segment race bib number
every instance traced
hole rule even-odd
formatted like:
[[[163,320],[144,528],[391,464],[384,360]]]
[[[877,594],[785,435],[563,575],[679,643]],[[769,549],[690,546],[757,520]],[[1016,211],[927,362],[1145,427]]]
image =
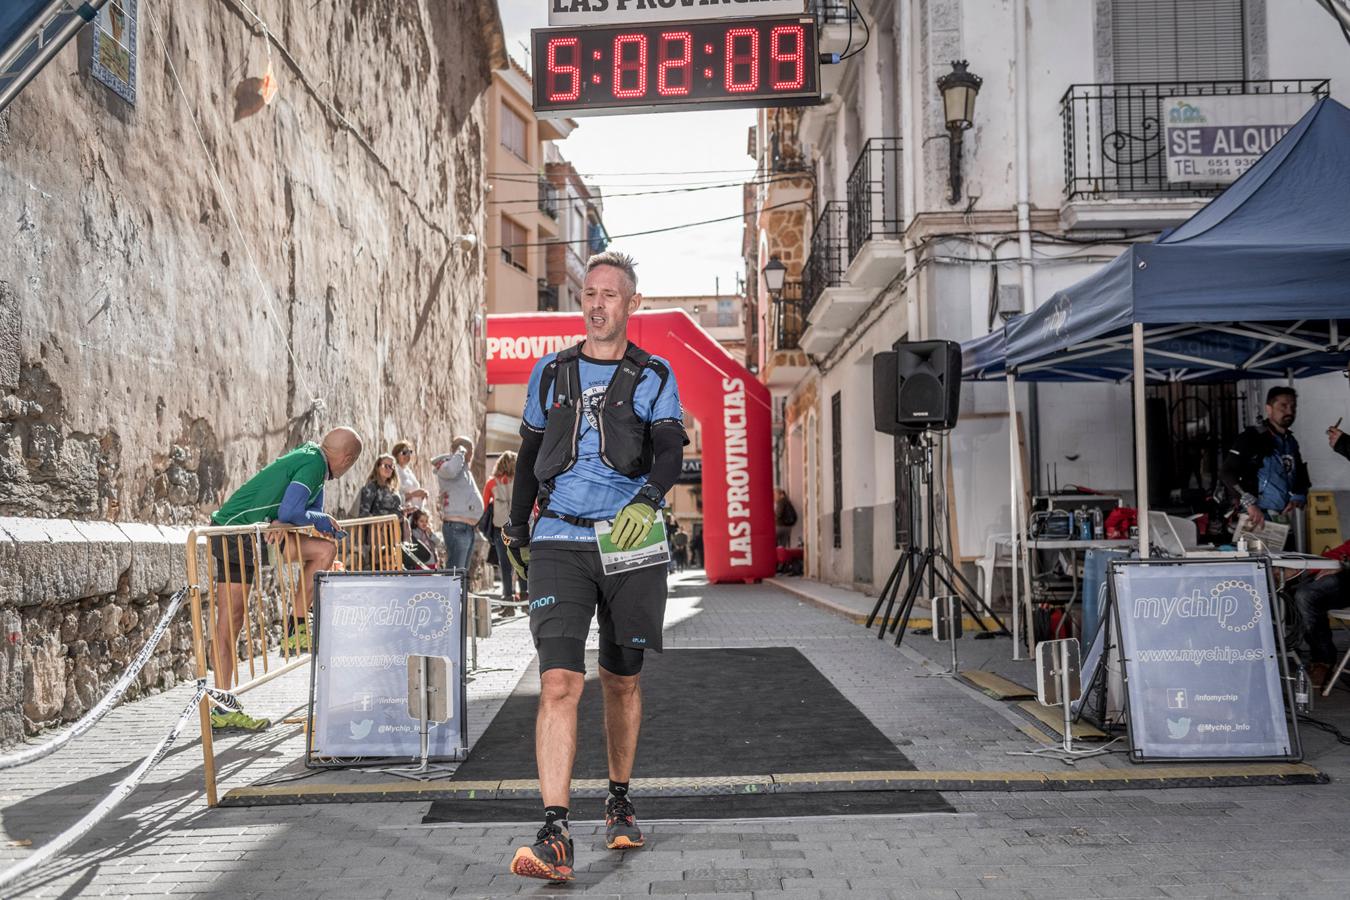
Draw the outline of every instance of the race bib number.
[[[604,574],[611,575],[649,566],[668,564],[671,558],[663,519],[658,515],[649,532],[638,546],[626,551],[617,549],[610,539],[612,521],[598,521],[594,526]]]

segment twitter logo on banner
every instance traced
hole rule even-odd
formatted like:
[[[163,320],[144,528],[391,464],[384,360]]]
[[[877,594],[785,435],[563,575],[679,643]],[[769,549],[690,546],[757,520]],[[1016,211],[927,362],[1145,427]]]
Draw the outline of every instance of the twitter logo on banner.
[[[365,719],[359,723],[350,721],[349,725],[351,737],[355,740],[362,740],[368,736],[373,725],[373,720],[369,719]]]
[[[1167,723],[1168,736],[1172,739],[1179,740],[1184,738],[1189,734],[1191,722],[1190,717],[1184,717],[1174,720],[1169,717]]]

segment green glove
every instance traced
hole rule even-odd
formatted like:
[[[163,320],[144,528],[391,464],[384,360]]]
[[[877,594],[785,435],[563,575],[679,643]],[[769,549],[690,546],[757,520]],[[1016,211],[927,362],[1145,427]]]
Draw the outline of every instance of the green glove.
[[[620,510],[614,520],[610,536],[611,541],[617,549],[626,551],[634,548],[645,539],[657,517],[658,511],[645,500],[640,498],[634,500]]]
[[[530,555],[529,546],[529,525],[514,526],[509,522],[501,528],[501,535],[507,559],[518,577],[524,584],[528,585],[528,568]]]

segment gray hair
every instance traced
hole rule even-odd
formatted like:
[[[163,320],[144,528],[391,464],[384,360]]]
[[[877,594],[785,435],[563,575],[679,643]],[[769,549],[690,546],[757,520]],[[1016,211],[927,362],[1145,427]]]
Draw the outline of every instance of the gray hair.
[[[622,271],[630,283],[632,293],[636,293],[637,287],[637,278],[635,270],[636,263],[632,256],[619,251],[608,250],[590,256],[585,266],[588,273],[599,266],[605,265],[614,267]]]

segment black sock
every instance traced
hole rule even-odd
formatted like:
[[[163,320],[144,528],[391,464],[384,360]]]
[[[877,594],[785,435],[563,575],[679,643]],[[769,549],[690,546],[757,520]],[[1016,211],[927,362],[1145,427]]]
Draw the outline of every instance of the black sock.
[[[610,795],[616,798],[623,798],[627,795],[629,787],[629,782],[617,782],[611,779],[609,782],[609,791]]]
[[[557,823],[565,828],[568,824],[568,818],[569,808],[564,806],[545,806],[545,825]]]

